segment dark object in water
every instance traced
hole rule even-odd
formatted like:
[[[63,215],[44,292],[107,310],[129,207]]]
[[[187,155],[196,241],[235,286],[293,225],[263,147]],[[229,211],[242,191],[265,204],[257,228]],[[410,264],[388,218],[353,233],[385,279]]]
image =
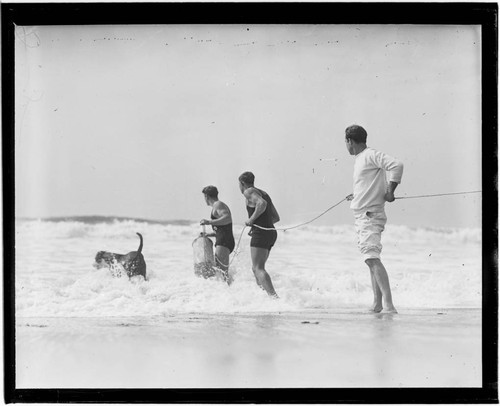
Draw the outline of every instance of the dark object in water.
[[[207,236],[201,235],[193,241],[192,245],[193,247],[194,265],[194,269],[195,275],[199,277],[208,278],[212,277],[216,275],[215,264],[215,260],[213,250],[213,243]]]
[[[146,264],[142,253],[143,243],[143,238],[140,233],[136,233],[140,239],[140,243],[137,251],[132,251],[124,255],[122,254],[118,254],[105,251],[99,251],[96,255],[94,265],[94,267],[98,269],[103,268],[109,268],[112,272],[114,276],[118,277],[122,276],[122,270],[124,270],[129,278],[138,275],[142,275],[146,280]]]

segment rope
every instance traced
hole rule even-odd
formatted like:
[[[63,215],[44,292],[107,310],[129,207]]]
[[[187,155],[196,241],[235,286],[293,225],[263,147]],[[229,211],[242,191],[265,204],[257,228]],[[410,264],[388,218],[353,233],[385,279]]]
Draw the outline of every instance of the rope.
[[[348,195],[340,201],[324,211],[319,215],[308,221],[291,227],[279,228],[267,228],[259,226],[260,225],[253,224],[254,227],[264,230],[268,230],[285,231],[301,227],[305,225],[309,224],[313,222],[324,215],[329,211],[336,207],[349,198],[352,195]],[[444,193],[440,194],[420,195],[412,196],[396,197],[395,199],[399,200],[403,199],[420,198],[443,196],[478,193],[482,193],[482,191],[470,191],[468,192],[464,192]],[[234,260],[239,253],[237,251],[239,247],[244,230],[247,226],[245,225],[242,230],[232,258],[227,266],[228,269]],[[221,265],[226,266],[223,262],[216,258],[216,261],[220,263]]]
[[[215,260],[220,264],[227,267],[228,269],[236,257],[239,253],[237,251],[239,247],[243,233],[245,229],[248,226],[244,226],[240,234],[237,245],[236,245],[232,259],[228,262],[230,263],[226,265],[215,256]]]
[[[311,223],[319,218],[325,214],[329,211],[336,207],[346,200],[350,196],[347,196],[334,205],[330,207],[323,212],[319,215],[312,219],[308,221],[291,227],[281,228],[267,228],[259,226],[260,225],[253,224],[253,226],[263,230],[273,230],[286,231],[288,230],[297,228]]]
[[[252,225],[263,230],[276,230],[285,231],[303,226],[311,223],[319,218],[325,214],[332,209],[339,205],[344,201],[348,199],[352,195],[349,195],[317,216],[309,221],[300,224],[295,226],[284,228],[268,228],[262,227],[258,225]],[[423,195],[413,196],[397,197],[394,199],[400,199],[421,198],[430,197],[443,196],[454,195],[465,194],[480,193],[483,191],[471,191],[467,192],[444,193],[440,194]]]
[[[308,221],[295,226],[284,228],[267,228],[259,226],[254,224],[255,227],[265,230],[274,230],[285,231],[303,226],[311,223],[327,213],[329,211],[336,207],[349,198],[347,196],[340,201],[334,205],[330,207],[324,211],[319,215]],[[245,225],[242,230],[236,246],[234,255],[227,266],[229,268],[229,267],[239,253],[237,251],[239,247],[243,233],[247,226]],[[216,260],[220,265],[226,266],[223,262],[216,258]]]
[[[482,193],[482,191],[470,191],[469,192],[465,192],[445,193],[439,194],[421,195],[413,196],[397,197],[394,199],[402,199],[421,198],[431,197],[442,196],[454,195],[467,194],[478,193]]]

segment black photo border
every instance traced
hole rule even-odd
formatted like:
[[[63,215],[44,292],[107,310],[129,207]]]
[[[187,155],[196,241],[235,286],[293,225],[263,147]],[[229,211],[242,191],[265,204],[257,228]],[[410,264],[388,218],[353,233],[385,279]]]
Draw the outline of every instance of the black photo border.
[[[6,403],[274,403],[278,404],[313,403],[399,404],[404,403],[498,403],[498,191],[497,187],[498,159],[497,111],[498,105],[498,3],[329,3],[325,2],[257,3],[198,3],[1,3],[2,73],[2,152],[3,174],[3,237],[4,259],[3,265],[4,367],[4,399]],[[92,25],[134,24],[410,24],[481,25],[482,35],[482,239],[482,388],[312,388],[170,389],[57,389],[16,389],[15,384],[15,206],[14,121],[14,29],[16,25]]]

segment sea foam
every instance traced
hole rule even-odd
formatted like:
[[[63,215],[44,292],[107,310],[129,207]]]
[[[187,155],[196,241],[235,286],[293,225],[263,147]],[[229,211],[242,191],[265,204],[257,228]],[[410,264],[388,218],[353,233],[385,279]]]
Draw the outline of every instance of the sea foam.
[[[278,239],[266,266],[281,300],[272,300],[256,284],[251,268],[248,229],[239,224],[234,226],[235,240],[240,243],[232,255],[231,272],[235,282],[230,286],[220,281],[197,278],[194,273],[192,243],[200,231],[199,223],[191,222],[160,222],[117,218],[86,221],[84,217],[49,220],[16,220],[15,294],[16,316],[23,317],[101,317],[162,316],[169,314],[197,312],[212,313],[302,311],[316,309],[367,308],[373,297],[368,269],[357,250],[353,225],[327,226],[309,226],[278,233]],[[389,224],[383,234],[383,261],[389,274],[395,305],[400,308],[453,308],[481,306],[481,229],[423,229]],[[105,269],[95,270],[92,265],[97,251],[104,250],[123,254],[137,249],[139,241],[136,231],[144,236],[143,252],[147,265],[148,278],[115,278]]]

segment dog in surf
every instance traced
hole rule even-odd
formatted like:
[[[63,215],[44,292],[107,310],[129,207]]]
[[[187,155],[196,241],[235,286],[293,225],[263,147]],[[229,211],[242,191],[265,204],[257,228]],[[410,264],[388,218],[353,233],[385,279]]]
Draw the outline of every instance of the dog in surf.
[[[125,273],[129,278],[140,275],[146,279],[146,263],[142,254],[143,242],[143,238],[140,233],[136,233],[140,239],[140,244],[137,251],[132,251],[126,254],[120,254],[103,251],[98,252],[95,257],[94,268],[98,269],[107,268],[111,270],[114,277],[121,277]]]

